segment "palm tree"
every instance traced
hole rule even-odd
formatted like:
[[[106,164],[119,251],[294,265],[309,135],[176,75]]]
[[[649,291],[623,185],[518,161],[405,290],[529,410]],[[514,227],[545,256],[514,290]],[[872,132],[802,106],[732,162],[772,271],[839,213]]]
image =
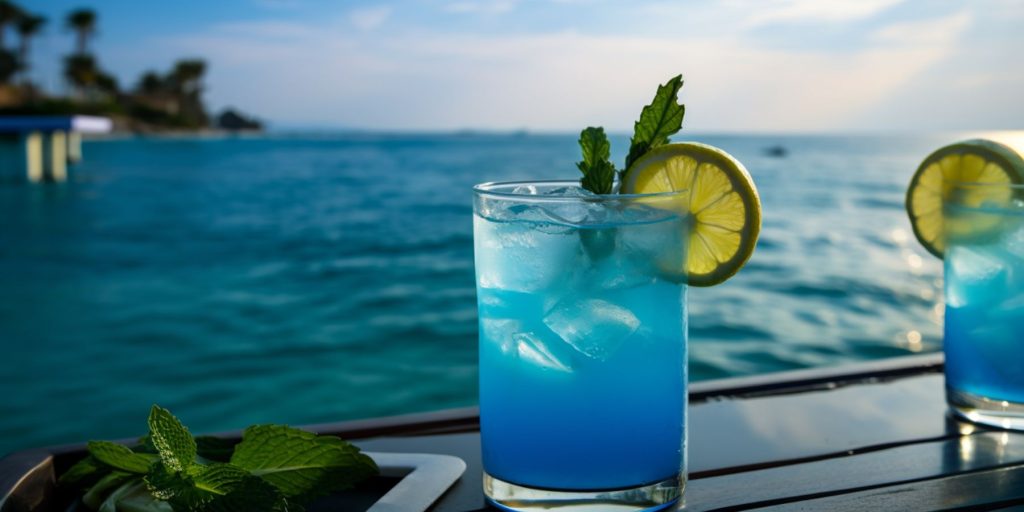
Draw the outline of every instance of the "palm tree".
[[[45,17],[27,14],[21,17],[17,23],[17,29],[20,39],[18,58],[25,82],[27,82],[29,63],[28,63],[30,44],[30,40],[33,36],[37,35],[46,21]]]
[[[5,49],[5,34],[7,25],[14,23],[23,15],[22,9],[12,2],[8,0],[0,0],[0,49]]]
[[[87,54],[87,45],[89,38],[95,34],[97,17],[95,11],[86,8],[82,8],[71,12],[67,17],[66,21],[67,27],[76,32],[77,40],[76,48],[79,55]]]
[[[185,59],[177,62],[168,79],[170,85],[177,99],[178,105],[178,114],[187,126],[197,127],[206,125],[208,119],[201,100],[202,85],[201,80],[206,68],[206,63],[198,59]]]
[[[205,71],[206,65],[204,61],[197,59],[186,59],[177,61],[171,73],[171,81],[179,95],[186,96],[199,92],[201,85],[200,81]]]
[[[91,55],[81,54],[68,56],[65,61],[65,78],[82,93],[86,92],[96,85],[101,73],[98,68],[95,60]]]
[[[164,80],[155,71],[147,71],[141,77],[136,87],[137,92],[148,95],[154,95],[164,91]]]
[[[119,93],[119,88],[117,80],[115,76],[102,72],[97,73],[96,82],[96,89],[105,94],[112,97],[116,97]]]

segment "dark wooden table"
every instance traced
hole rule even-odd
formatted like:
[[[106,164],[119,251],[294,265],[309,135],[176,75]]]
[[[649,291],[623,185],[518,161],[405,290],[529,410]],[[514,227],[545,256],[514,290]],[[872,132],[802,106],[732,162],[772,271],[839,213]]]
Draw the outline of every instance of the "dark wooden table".
[[[1024,510],[1024,433],[992,430],[949,418],[944,400],[941,355],[892,359],[861,365],[692,384],[689,417],[689,482],[685,494],[687,511],[758,509],[795,510]],[[475,407],[419,415],[312,426],[313,431],[342,435],[368,450],[383,452],[423,452],[455,455],[467,462],[467,472],[432,508],[437,512],[459,512],[487,509],[481,490],[481,466],[478,423]],[[26,470],[33,468],[42,483],[81,454],[81,446],[45,451],[50,461],[40,465],[40,451],[23,452],[4,460],[9,475],[17,475],[18,457],[23,457]],[[46,487],[21,484],[22,491]],[[6,491],[13,482],[0,481]]]
[[[1024,508],[1024,433],[991,430],[949,418],[944,398],[941,356],[922,356],[841,368],[797,372],[693,384],[689,417],[689,481],[685,496],[688,511],[737,510],[771,507],[776,510],[940,510],[956,508],[994,510]],[[467,461],[468,472],[433,509],[438,512],[477,510],[486,507],[481,492],[481,461],[475,411],[469,410],[436,417],[430,433],[382,436],[360,441],[360,446],[377,451],[426,451],[456,455]]]

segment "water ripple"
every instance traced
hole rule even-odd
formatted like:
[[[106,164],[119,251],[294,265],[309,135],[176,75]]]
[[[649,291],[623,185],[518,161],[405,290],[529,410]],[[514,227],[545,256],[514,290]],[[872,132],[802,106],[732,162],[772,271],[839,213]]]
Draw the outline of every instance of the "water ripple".
[[[476,328],[470,186],[484,180],[575,178],[576,136],[322,134],[209,140],[131,138],[86,144],[86,158],[64,187],[33,187],[10,175],[0,176],[0,346],[5,352],[5,371],[0,374],[0,453],[17,447],[136,435],[152,402],[170,406],[197,431],[226,430],[257,422],[310,423],[466,405],[476,402]],[[744,161],[758,185],[764,206],[763,230],[754,257],[742,272],[722,286],[690,290],[691,379],[699,380],[907,354],[906,331],[920,331],[925,349],[937,349],[941,335],[933,309],[940,298],[940,263],[915,247],[902,205],[902,193],[921,156],[944,141],[926,137],[697,136]],[[777,143],[791,150],[785,161],[763,157],[762,148]],[[628,147],[627,137],[615,136],[612,148]]]

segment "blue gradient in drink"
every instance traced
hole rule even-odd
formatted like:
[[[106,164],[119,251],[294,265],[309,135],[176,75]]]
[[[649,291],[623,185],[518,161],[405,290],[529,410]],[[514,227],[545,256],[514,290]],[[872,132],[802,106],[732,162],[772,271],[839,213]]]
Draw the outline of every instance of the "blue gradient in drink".
[[[946,296],[945,341],[947,387],[991,400],[1024,403],[1024,212],[1019,210],[992,208],[969,208],[958,206],[947,209],[947,215],[975,226],[972,238],[951,238],[945,256],[945,292]]]
[[[685,225],[678,216],[669,214],[631,216],[617,211],[615,218],[605,224],[569,226],[541,220],[529,213],[497,221],[475,216],[476,261],[480,323],[480,410],[483,459],[486,472],[499,480],[530,487],[574,491],[632,488],[680,476],[684,466],[686,382],[686,329],[685,286],[676,279],[667,278],[657,265],[681,260]]]

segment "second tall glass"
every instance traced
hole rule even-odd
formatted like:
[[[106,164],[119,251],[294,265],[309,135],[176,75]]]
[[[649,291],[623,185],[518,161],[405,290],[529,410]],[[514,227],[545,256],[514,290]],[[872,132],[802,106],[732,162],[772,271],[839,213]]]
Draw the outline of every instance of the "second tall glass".
[[[1024,185],[981,183],[948,183],[948,196],[944,203],[946,249],[944,258],[946,307],[944,340],[947,398],[954,412],[973,421],[1004,428],[1024,429],[1024,201]]]

